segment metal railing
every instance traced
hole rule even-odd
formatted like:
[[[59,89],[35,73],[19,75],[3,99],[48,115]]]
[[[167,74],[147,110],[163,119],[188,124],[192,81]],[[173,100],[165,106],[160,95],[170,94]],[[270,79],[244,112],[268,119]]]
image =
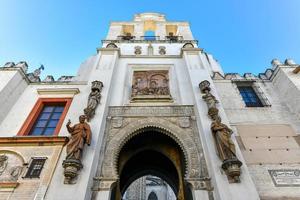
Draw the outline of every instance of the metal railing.
[[[127,35],[119,35],[121,36],[117,36],[117,40],[126,40],[127,41],[136,39],[135,38],[135,36]]]
[[[183,36],[166,36],[165,39],[168,40],[176,42],[175,41],[183,40]]]
[[[149,41],[160,40],[160,37],[158,36],[142,36],[141,35],[140,40],[145,40]]]
[[[182,37],[184,36],[165,36],[164,40],[159,37],[161,36],[141,36],[138,38],[134,36],[120,35],[114,40],[102,40],[102,43],[146,43],[152,42],[150,43],[190,43],[198,45],[198,40],[186,40]]]

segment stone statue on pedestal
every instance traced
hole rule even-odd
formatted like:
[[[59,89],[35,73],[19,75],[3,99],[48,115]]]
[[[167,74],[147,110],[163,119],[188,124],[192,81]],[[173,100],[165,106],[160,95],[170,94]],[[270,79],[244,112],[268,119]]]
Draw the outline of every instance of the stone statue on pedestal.
[[[211,94],[211,90],[209,81],[205,80],[199,84],[200,91],[205,94],[202,97],[205,102],[206,102],[208,110],[208,114],[213,121],[211,124],[211,130],[213,135],[218,156],[222,162],[222,168],[225,172],[227,176],[230,183],[235,183],[240,181],[239,177],[241,172],[240,169],[242,163],[237,159],[236,154],[235,145],[232,140],[231,136],[233,132],[229,127],[221,122],[221,118],[219,115],[219,111],[216,105],[219,103],[213,94]]]
[[[84,110],[84,112],[86,116],[88,121],[95,115],[95,110],[97,106],[100,102],[101,98],[101,93],[103,85],[104,84],[100,81],[94,81],[92,82],[91,93],[89,94],[87,106]]]
[[[232,133],[233,133],[231,129],[226,125],[222,123],[220,117],[216,117],[215,121],[212,122],[211,126],[211,130],[213,134],[214,137],[219,158],[223,161],[227,159],[231,159],[236,157],[235,145],[234,144],[231,138]]]
[[[65,179],[64,183],[67,184],[71,184],[73,178],[77,177],[77,172],[83,167],[81,163],[81,158],[82,154],[85,144],[90,145],[91,139],[91,130],[89,124],[85,123],[86,116],[82,114],[79,118],[79,123],[75,124],[74,126],[70,126],[71,122],[70,119],[66,126],[69,133],[71,134],[70,139],[67,145],[67,153],[66,160],[64,160],[63,165],[65,169],[64,173],[65,177]]]

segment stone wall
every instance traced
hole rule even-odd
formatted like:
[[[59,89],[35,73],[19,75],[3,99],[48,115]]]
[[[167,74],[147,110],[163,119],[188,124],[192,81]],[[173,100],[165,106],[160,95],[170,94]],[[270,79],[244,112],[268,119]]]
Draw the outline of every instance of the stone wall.
[[[45,137],[47,138],[37,137],[19,137],[14,139],[10,138],[0,138],[0,155],[4,155],[8,157],[6,167],[0,177],[0,200],[16,200],[23,199],[21,200],[43,199],[51,180],[64,144],[65,144],[67,138],[59,138],[57,137],[53,138]],[[25,176],[30,165],[31,159],[37,157],[42,157],[46,159],[39,178],[26,178]]]

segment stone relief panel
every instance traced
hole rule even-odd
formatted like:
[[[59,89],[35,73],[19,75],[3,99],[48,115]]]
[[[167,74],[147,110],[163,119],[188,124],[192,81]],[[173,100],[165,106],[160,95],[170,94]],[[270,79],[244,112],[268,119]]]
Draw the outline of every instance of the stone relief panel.
[[[149,70],[145,71],[133,71],[132,92],[131,94],[132,100],[153,99],[160,99],[167,98],[171,99],[170,91],[169,86],[169,74],[168,70]]]
[[[117,170],[118,157],[123,145],[135,135],[141,133],[144,128],[152,127],[169,136],[179,145],[183,152],[187,164],[186,168],[185,177],[186,181],[201,184],[197,189],[208,189],[207,185],[210,180],[208,176],[207,168],[196,123],[194,119],[194,115],[193,106],[173,106],[157,107],[135,106],[133,107],[127,106],[121,107],[112,107],[110,108],[108,121],[106,129],[106,135],[103,143],[101,153],[102,151],[103,160],[98,167],[98,173],[95,179],[99,178],[101,179],[97,186],[101,191],[101,180],[117,180],[119,176]]]
[[[23,171],[24,165],[23,159],[17,154],[13,152],[7,151],[0,151],[0,183],[7,182],[16,182]]]

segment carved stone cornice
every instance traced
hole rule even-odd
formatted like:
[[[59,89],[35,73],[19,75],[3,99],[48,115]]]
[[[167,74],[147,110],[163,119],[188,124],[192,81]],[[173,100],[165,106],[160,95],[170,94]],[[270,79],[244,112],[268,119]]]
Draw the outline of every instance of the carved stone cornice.
[[[28,146],[26,145],[35,146],[55,146],[60,145],[64,146],[68,141],[68,137],[56,136],[19,136],[15,137],[0,137],[0,146]]]
[[[73,95],[73,96],[79,93],[80,92],[79,88],[38,88],[37,91],[38,94],[41,95],[57,95],[64,94]]]
[[[149,107],[141,106],[114,106],[110,107],[109,113],[108,115],[113,117],[114,116],[130,117],[134,117],[141,116],[139,117],[156,116],[167,116],[169,117],[194,116],[194,109],[192,105],[184,105],[180,106],[147,106]]]

